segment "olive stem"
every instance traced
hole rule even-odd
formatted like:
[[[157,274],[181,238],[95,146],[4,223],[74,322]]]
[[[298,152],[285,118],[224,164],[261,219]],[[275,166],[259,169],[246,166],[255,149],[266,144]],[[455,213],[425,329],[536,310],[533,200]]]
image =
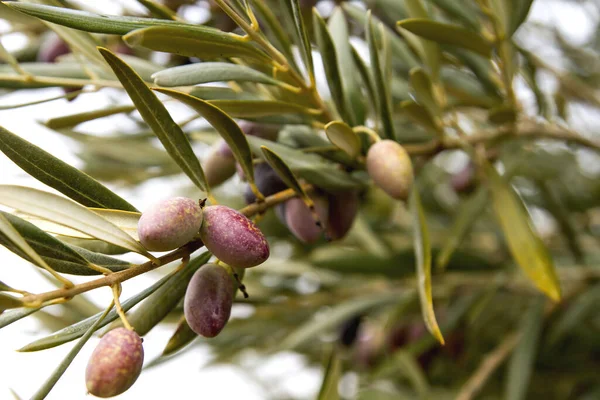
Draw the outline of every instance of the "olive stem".
[[[134,328],[130,324],[122,307],[120,302],[121,286],[120,282],[115,284],[111,286],[113,295],[113,299],[117,314],[118,314],[125,328],[131,331],[134,331]]]

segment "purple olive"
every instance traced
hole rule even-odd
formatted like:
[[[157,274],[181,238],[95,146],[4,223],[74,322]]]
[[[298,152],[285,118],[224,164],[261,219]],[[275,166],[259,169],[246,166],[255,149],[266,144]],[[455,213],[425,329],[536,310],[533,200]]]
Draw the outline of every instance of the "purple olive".
[[[138,234],[142,245],[147,249],[151,251],[167,251],[175,249],[189,242],[198,234],[203,218],[202,208],[192,199],[181,197],[170,198],[156,204],[144,212],[140,218],[138,224]]]
[[[310,210],[301,198],[293,198],[285,202],[285,221],[288,228],[292,234],[302,242],[310,244],[315,243],[323,234],[323,229],[317,225]],[[328,220],[328,204],[326,199],[321,197],[314,198],[315,209],[322,223],[326,224]]]
[[[269,196],[281,191],[287,189],[287,186],[281,179],[268,163],[264,162],[254,166],[254,173],[255,183],[260,192],[265,196]],[[247,186],[244,192],[244,197],[247,204],[255,203],[256,198],[249,185]]]
[[[203,208],[204,217],[200,232],[201,237],[207,249],[219,259],[232,267],[241,268],[249,268],[260,264],[267,260],[270,254],[268,242],[263,234],[256,225],[241,213],[231,208],[220,205],[216,205]]]
[[[391,197],[400,200],[406,200],[410,192],[414,178],[411,160],[407,152],[401,145],[394,141],[390,140],[381,140],[371,146],[367,154],[366,161],[367,172],[376,185],[382,189]]]
[[[184,312],[187,323],[194,332],[205,337],[215,337],[224,328],[230,317],[233,302],[234,292],[234,281],[228,272],[221,266],[214,264],[206,264],[196,271],[189,283],[186,292],[184,300]]]
[[[53,63],[57,61],[58,57],[68,54],[71,52],[70,46],[57,35],[51,35],[48,39],[44,41],[37,56],[37,60],[42,62]]]
[[[141,339],[138,334],[125,328],[117,328],[104,335],[94,351],[88,363],[86,371],[86,383],[87,389],[92,395],[103,398],[113,397],[124,392],[132,386],[139,376],[143,365],[144,353]]]
[[[224,140],[219,140],[213,147],[208,157],[204,163],[203,168],[209,186],[217,186],[229,179],[235,172],[236,161],[230,148]]]
[[[475,167],[473,163],[469,162],[458,172],[452,175],[451,180],[451,185],[456,193],[468,193],[472,192],[475,187],[476,182],[475,181]]]
[[[348,232],[352,226],[359,209],[359,199],[357,191],[350,191],[329,196],[329,216],[327,226],[328,232],[331,239],[335,240],[343,238]]]

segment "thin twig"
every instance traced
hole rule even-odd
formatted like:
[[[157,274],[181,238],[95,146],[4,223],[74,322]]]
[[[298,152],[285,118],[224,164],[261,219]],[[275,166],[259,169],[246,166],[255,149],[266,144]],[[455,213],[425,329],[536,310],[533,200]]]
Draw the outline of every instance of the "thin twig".
[[[455,400],[470,400],[481,390],[489,378],[511,353],[519,342],[521,335],[518,333],[511,333],[491,352],[486,355],[476,371],[463,386]]]

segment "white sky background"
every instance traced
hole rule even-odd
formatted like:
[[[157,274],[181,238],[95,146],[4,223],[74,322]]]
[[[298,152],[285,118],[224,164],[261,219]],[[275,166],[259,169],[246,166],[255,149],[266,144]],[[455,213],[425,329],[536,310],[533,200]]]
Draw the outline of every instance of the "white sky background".
[[[287,393],[299,398],[311,398],[318,389],[321,377],[317,368],[307,368],[301,357],[293,354],[283,354],[261,362],[261,368],[255,368],[257,357],[250,357],[246,370],[231,366],[203,367],[210,358],[209,348],[197,345],[178,358],[144,372],[130,390],[117,398],[121,399],[158,398],[175,398],[180,399],[207,398],[255,400],[268,398],[266,392],[251,376],[255,373],[274,388],[273,398],[282,398]],[[72,346],[73,342],[48,350],[32,353],[19,353],[14,350],[50,333],[36,318],[29,317],[0,330],[0,399],[11,398],[9,388],[13,389],[23,398],[29,398],[45,380],[59,361],[65,356]],[[109,90],[83,96],[70,103],[64,100],[0,112],[0,125],[28,140],[74,166],[82,166],[73,152],[74,142],[41,126],[39,122],[52,117],[86,111],[109,105],[117,92]],[[574,45],[588,38],[599,16],[577,5],[545,0],[535,1],[530,20],[556,24]],[[33,292],[41,292],[55,288],[32,267],[4,248],[0,248],[0,279],[9,285]],[[95,336],[88,342],[50,394],[47,399],[87,399],[84,378],[85,365],[98,340]],[[175,195],[181,180],[159,179],[135,192],[116,187],[111,188],[141,209],[158,200],[155,193],[160,193],[161,199]],[[29,177],[0,152],[0,183],[24,185],[49,190],[46,186]],[[148,334],[144,343],[146,361],[151,360],[160,353],[174,330],[174,324],[160,324]],[[33,91],[14,92],[0,97],[0,105],[9,105],[62,94],[61,89],[41,89]],[[156,275],[141,276],[124,283],[122,299],[126,299],[155,281]],[[102,12],[113,15],[119,12],[119,2],[137,10],[139,6],[135,1],[89,1],[79,3],[96,6],[102,2]],[[109,288],[92,291],[90,298],[100,306],[106,305],[111,299]],[[131,123],[119,116],[105,119],[93,125],[100,133],[105,126]],[[9,50],[19,46],[19,36],[11,35],[2,42]],[[176,110],[174,118],[181,120],[185,116],[181,110]],[[7,27],[0,19],[0,32]],[[191,16],[202,20],[202,12]],[[74,276],[75,283],[85,280]],[[127,102],[122,96],[118,101]]]

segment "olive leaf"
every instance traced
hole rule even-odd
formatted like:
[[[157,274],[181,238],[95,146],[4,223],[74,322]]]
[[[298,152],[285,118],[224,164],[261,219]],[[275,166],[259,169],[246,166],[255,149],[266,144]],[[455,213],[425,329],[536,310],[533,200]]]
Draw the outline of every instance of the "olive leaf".
[[[141,254],[154,259],[137,241],[113,224],[92,211],[66,198],[50,193],[31,188],[11,185],[0,185],[0,204],[64,225],[94,237]]]
[[[138,211],[132,205],[86,174],[60,160],[49,153],[34,145],[5,129],[0,126],[0,150],[26,172],[35,178],[85,206],[120,209],[130,211]]]
[[[352,129],[352,128],[342,121],[333,121],[325,125],[325,131],[328,138],[333,144],[341,149],[351,157],[354,158],[359,155],[362,148],[362,144],[359,137]]]
[[[112,106],[97,110],[73,114],[49,119],[45,124],[48,128],[58,130],[58,129],[71,128],[81,123],[122,113],[128,113],[135,110],[135,107],[130,105],[125,105],[121,106]]]
[[[412,33],[429,40],[442,44],[447,44],[459,47],[476,52],[486,58],[490,58],[492,51],[492,44],[490,43],[480,35],[474,32],[457,25],[441,23],[427,18],[411,18],[396,22],[398,26]]]
[[[286,87],[284,83],[267,75],[246,66],[229,63],[219,62],[204,62],[174,67],[157,72],[152,75],[155,84],[166,87],[184,86],[215,82],[225,82],[229,81],[244,82],[252,82]]]
[[[180,127],[174,122],[164,105],[135,72],[129,66],[113,53],[106,49],[98,48],[119,79],[143,118],[157,136],[169,154],[196,186],[206,192],[210,191],[207,182],[199,161],[195,155],[187,138]]]
[[[325,369],[323,380],[317,398],[319,400],[339,400],[338,386],[342,373],[342,364],[335,349],[333,349],[330,354]]]
[[[493,167],[487,166],[486,172],[490,182],[490,188],[492,195],[492,204],[499,224],[502,230],[512,256],[523,271],[536,286],[553,300],[558,301],[561,295],[560,286],[552,259],[545,245],[537,235],[531,225],[530,217],[524,205],[512,187],[501,178]]]
[[[176,352],[181,349],[194,340],[198,336],[189,326],[183,315],[179,320],[177,327],[170,338],[163,351],[161,355],[166,356],[170,355]]]
[[[444,345],[444,340],[436,319],[433,306],[431,276],[431,247],[427,225],[423,208],[417,188],[416,187],[411,191],[410,202],[410,208],[413,215],[413,224],[414,246],[416,261],[416,269],[418,292],[424,321],[427,328],[440,343]]]

